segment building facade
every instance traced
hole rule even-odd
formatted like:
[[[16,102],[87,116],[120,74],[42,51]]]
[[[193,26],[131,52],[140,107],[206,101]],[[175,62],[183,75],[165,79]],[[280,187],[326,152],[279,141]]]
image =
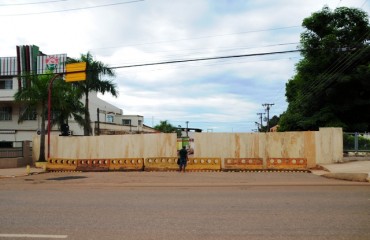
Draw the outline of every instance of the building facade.
[[[41,74],[46,72],[47,70],[51,70],[55,73],[61,73],[65,72],[65,63],[67,59],[67,54],[57,54],[49,55],[42,53],[37,46],[31,45],[29,46],[16,46],[16,57],[0,57],[0,141],[12,142],[32,140],[34,136],[40,132],[41,122],[41,118],[38,113],[38,109],[28,115],[24,121],[18,122],[20,114],[24,110],[24,106],[14,100],[14,95],[20,88],[25,87],[31,83],[18,77],[25,72]],[[155,130],[143,125],[144,120],[144,116],[123,115],[123,110],[104,101],[98,97],[96,92],[89,92],[89,109],[93,134],[124,134],[148,132],[155,132]],[[68,120],[69,130],[70,135],[83,135],[83,128],[76,123],[73,118]],[[51,131],[51,134],[60,134],[60,126],[54,126]],[[84,103],[83,98],[80,102]]]

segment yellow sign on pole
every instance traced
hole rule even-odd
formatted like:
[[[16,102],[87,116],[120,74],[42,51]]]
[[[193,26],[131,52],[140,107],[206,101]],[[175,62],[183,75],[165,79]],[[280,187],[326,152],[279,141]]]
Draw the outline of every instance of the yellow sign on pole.
[[[79,62],[81,63],[76,63],[66,64],[66,71],[65,80],[66,82],[85,81],[86,79],[86,62]]]

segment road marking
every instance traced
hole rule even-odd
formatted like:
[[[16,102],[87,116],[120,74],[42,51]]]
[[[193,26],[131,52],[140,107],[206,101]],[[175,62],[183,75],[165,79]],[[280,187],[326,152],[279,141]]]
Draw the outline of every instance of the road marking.
[[[52,235],[34,234],[0,234],[0,238],[41,238],[64,239],[68,237],[68,235]]]

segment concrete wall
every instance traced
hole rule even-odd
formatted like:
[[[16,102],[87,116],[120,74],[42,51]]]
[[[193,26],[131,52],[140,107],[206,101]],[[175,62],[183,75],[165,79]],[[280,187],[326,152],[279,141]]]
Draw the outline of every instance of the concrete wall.
[[[343,136],[341,128],[322,128],[318,131],[296,132],[284,132],[254,133],[195,133],[194,138],[194,157],[210,157],[233,158],[262,158],[265,166],[268,158],[306,158],[308,167],[313,167],[319,163],[329,163],[342,161],[343,155]]]
[[[31,155],[31,150],[30,141],[23,141],[22,146],[23,146],[22,149],[23,150],[22,155],[24,156],[20,157],[0,157],[0,169],[10,168],[14,168],[21,167],[28,165],[32,165],[33,163]]]
[[[177,155],[176,143],[177,139],[176,134],[138,134],[134,135],[112,135],[81,137],[68,136],[70,137],[51,136],[50,153],[50,157],[65,158],[89,159],[108,158],[140,158],[155,157],[159,156],[164,157],[172,157]],[[39,152],[39,136],[34,138],[33,151],[33,158],[38,160]],[[47,145],[45,151],[47,157]]]
[[[319,163],[329,163],[342,161],[343,157],[343,136],[341,128],[322,128],[318,131],[298,132],[285,132],[281,133],[277,132],[263,133],[194,133],[194,157],[199,158],[207,157],[228,158],[262,158],[265,166],[268,158],[306,158],[308,167],[313,167]],[[51,157],[60,158],[94,159],[103,158],[136,158],[159,157],[176,157],[177,153],[176,148],[177,139],[175,134],[142,134],[140,135],[117,135],[86,137],[66,137],[52,136],[51,141]],[[34,154],[34,158],[37,159],[39,147],[39,138],[36,137],[33,144]]]
[[[0,169],[11,168],[17,168],[18,166],[18,158],[1,158],[0,161]]]
[[[343,133],[341,128],[320,128],[319,133],[316,139],[316,147],[317,151],[316,158],[317,162],[322,164],[326,163],[341,162],[343,161]]]

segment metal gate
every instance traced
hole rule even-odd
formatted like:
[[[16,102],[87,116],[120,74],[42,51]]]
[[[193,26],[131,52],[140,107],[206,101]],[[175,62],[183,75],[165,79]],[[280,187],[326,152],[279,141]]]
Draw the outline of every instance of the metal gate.
[[[360,133],[356,132],[354,133],[343,133],[343,148],[344,152],[370,152],[370,133]]]

